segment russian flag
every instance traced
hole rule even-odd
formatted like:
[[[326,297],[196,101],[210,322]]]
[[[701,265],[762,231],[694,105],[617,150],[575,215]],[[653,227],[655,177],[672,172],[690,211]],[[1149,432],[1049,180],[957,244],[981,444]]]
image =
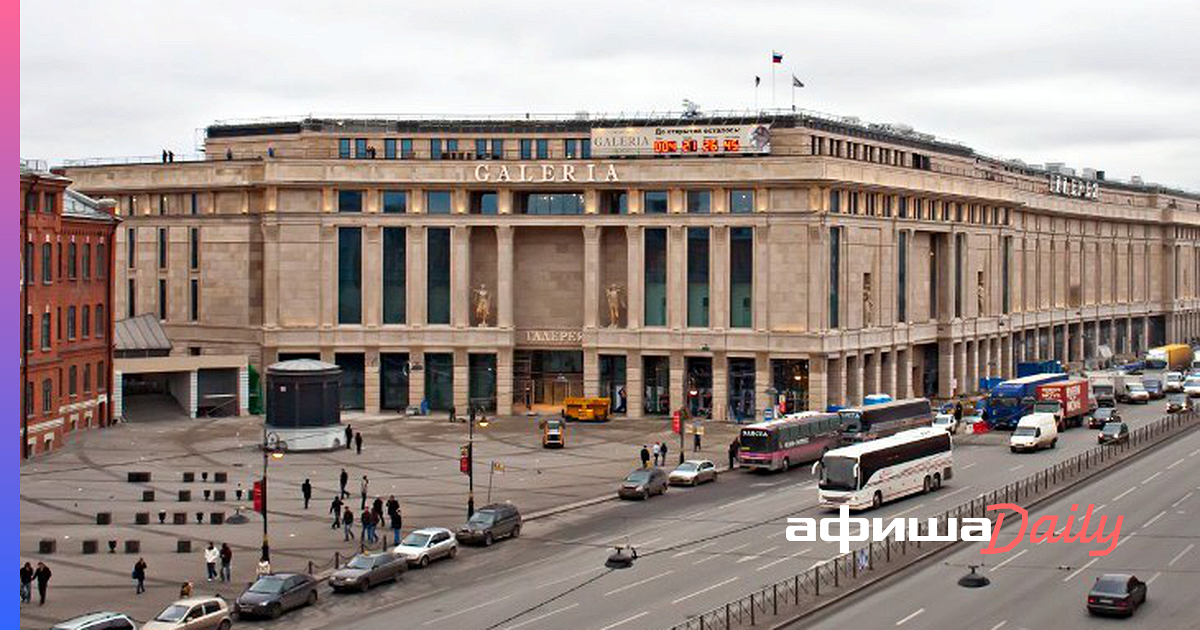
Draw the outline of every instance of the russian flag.
[[[777,64],[782,63],[783,58],[783,54],[779,52],[772,50],[772,62]]]

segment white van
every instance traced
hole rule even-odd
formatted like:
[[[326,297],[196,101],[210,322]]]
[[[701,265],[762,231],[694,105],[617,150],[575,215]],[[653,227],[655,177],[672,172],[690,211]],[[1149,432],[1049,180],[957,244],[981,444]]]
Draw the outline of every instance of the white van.
[[[1045,448],[1055,448],[1057,440],[1058,429],[1054,414],[1042,412],[1035,412],[1021,418],[1010,439],[1010,448],[1012,452],[1027,451]]]

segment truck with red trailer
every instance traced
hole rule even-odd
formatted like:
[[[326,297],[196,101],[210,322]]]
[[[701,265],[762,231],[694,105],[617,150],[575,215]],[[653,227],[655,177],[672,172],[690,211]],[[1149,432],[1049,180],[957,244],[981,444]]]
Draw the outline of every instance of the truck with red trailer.
[[[1096,401],[1092,398],[1088,379],[1072,378],[1070,379],[1043,384],[1037,387],[1034,412],[1054,413],[1060,431],[1068,427],[1076,427],[1085,425],[1088,417],[1096,408]]]

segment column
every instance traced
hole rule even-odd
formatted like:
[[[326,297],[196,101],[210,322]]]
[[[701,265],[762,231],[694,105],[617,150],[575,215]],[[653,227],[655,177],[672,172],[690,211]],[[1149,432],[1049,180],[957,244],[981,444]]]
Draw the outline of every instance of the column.
[[[713,226],[711,230],[710,251],[710,327],[715,330],[723,330],[728,328],[729,306],[730,255],[729,244],[729,228],[725,226]]]
[[[468,351],[464,348],[453,350],[453,404],[457,413],[466,414],[470,406],[469,393],[469,362]]]
[[[843,405],[847,403],[845,393],[846,388],[845,377],[845,359],[838,355],[829,355],[827,365],[828,365],[827,376],[827,404],[834,405]]]
[[[857,405],[861,404],[863,395],[863,362],[862,355],[849,354],[845,356],[844,362],[845,380],[846,378],[844,404],[849,405]]]
[[[977,379],[990,378],[993,367],[991,364],[992,358],[992,346],[993,340],[989,338],[983,338],[977,342],[977,356],[978,360]]]
[[[964,342],[966,356],[964,370],[964,379],[960,384],[959,390],[962,393],[972,392],[976,390],[978,381],[978,340],[970,340]]]
[[[320,230],[321,280],[321,324],[326,327],[337,325],[338,289],[337,284],[338,238],[337,228],[330,226],[322,226]]]
[[[470,234],[471,228],[467,226],[453,226],[451,233],[451,324],[457,328],[468,328],[470,324],[469,316],[471,311],[468,307],[470,293],[469,284],[470,254]],[[455,386],[457,388],[457,380]]]
[[[362,275],[362,323],[368,327],[378,327],[382,321],[381,307],[382,303],[382,233],[380,225],[363,227],[364,240],[362,256],[363,260]]]
[[[826,357],[821,355],[810,355],[808,359],[809,377],[809,392],[808,409],[820,411],[825,409],[829,403],[828,392],[828,361]]]
[[[597,397],[599,394],[599,364],[598,353],[595,348],[583,348],[583,384],[584,396],[589,397]]]
[[[716,421],[726,421],[728,417],[728,392],[727,371],[728,365],[725,353],[721,352],[714,352],[712,358],[712,419]]]
[[[1013,371],[1014,361],[1013,357],[1014,347],[1014,335],[1009,334],[1003,336],[1000,341],[1001,347],[1001,360],[999,376],[1006,379],[1013,378]]]
[[[891,351],[879,352],[879,373],[880,377],[879,386],[879,390],[889,394],[895,399],[905,398],[896,391],[895,384],[895,356],[896,352],[893,348]]]
[[[685,396],[686,379],[685,360],[683,354],[677,351],[672,351],[668,358],[669,372],[669,411],[672,412],[684,406]]]
[[[938,375],[937,394],[938,398],[945,399],[953,398],[954,394],[953,382],[955,365],[955,345],[950,339],[938,339]]]
[[[513,348],[503,347],[498,349],[496,354],[497,370],[496,380],[497,414],[502,416],[511,415],[513,410],[512,398],[513,378]]]
[[[425,377],[424,354],[423,348],[417,347],[409,347],[409,356],[410,367],[409,376],[409,406],[415,407],[419,408],[422,402],[425,398]],[[417,365],[421,366],[421,369],[411,369]]]
[[[874,353],[864,354],[861,360],[864,378],[863,388],[861,392],[863,397],[880,392],[879,379],[880,372],[879,368],[880,358],[880,353]]]
[[[667,257],[668,264],[667,275],[667,324],[671,329],[678,330],[685,327],[686,321],[686,275],[687,271],[686,258],[686,230],[680,226],[671,226],[668,230]]]
[[[644,312],[643,302],[644,298],[643,283],[644,277],[643,252],[643,230],[637,226],[627,226],[627,312],[626,316],[627,328],[632,329],[641,328]],[[642,411],[640,400],[642,395],[639,390],[638,395],[639,403],[636,417],[641,417]],[[640,354],[638,369],[640,375]]]
[[[407,321],[410,326],[421,327],[427,320],[426,297],[427,270],[426,265],[426,229],[422,226],[411,225],[406,228],[407,245],[406,250],[406,313]],[[424,398],[423,384],[417,397],[410,396],[410,404],[416,404]],[[418,354],[410,354],[411,361],[423,364],[423,358]],[[413,378],[410,374],[410,385]]]
[[[752,315],[755,331],[766,331],[769,327],[769,287],[770,277],[769,256],[765,255],[769,248],[769,227],[765,225],[754,226],[754,234],[755,254],[753,258],[753,311]],[[762,203],[767,195],[762,194]],[[759,201],[759,194],[754,197]]]
[[[774,408],[776,401],[772,397],[768,391],[772,386],[771,379],[771,368],[769,354],[761,352],[755,354],[755,390],[756,408],[760,418],[763,411],[770,408]]]
[[[639,351],[629,351],[626,360],[626,393],[627,397],[626,412],[627,417],[633,419],[643,418],[644,414],[643,396],[644,392],[642,356]]]
[[[584,246],[584,291],[583,308],[584,312],[583,325],[585,329],[597,328],[600,273],[600,229],[596,226],[590,225],[583,228]],[[586,364],[585,367],[585,392],[587,387],[586,382]]]
[[[364,412],[368,414],[378,414],[380,410],[380,360],[378,348],[368,348],[364,354]]]
[[[278,328],[279,302],[279,276],[277,272],[280,268],[279,257],[279,227],[275,216],[264,217],[264,223],[262,227],[263,243],[263,268],[269,270],[275,270],[276,273],[263,274],[263,323],[265,328]],[[119,288],[123,285],[119,283],[115,286]],[[118,262],[117,267],[123,266]]]
[[[514,266],[513,262],[514,240],[514,232],[512,227],[507,225],[501,225],[496,228],[497,249],[497,326],[502,329],[511,329],[513,325]],[[511,348],[508,352],[510,376],[508,384],[511,392]]]
[[[914,395],[912,383],[912,350],[910,346],[898,348],[896,352],[896,392],[895,397],[898,399],[903,399],[911,397]]]

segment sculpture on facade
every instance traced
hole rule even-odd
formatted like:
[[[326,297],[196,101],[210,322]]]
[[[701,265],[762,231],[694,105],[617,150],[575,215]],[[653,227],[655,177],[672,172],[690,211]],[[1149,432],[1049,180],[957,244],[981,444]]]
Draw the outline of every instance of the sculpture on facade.
[[[491,302],[490,293],[486,284],[482,283],[472,290],[473,304],[476,326],[488,326],[491,312]]]
[[[871,274],[864,274],[863,285],[863,320],[864,326],[871,326],[873,323],[873,315],[874,303],[873,305]]]
[[[605,290],[609,314],[608,327],[616,327],[620,325],[620,321],[622,304],[622,296],[623,288],[620,284],[612,283]]]
[[[981,277],[977,286],[977,301],[978,315],[983,316],[985,312],[986,294],[986,289]]]

